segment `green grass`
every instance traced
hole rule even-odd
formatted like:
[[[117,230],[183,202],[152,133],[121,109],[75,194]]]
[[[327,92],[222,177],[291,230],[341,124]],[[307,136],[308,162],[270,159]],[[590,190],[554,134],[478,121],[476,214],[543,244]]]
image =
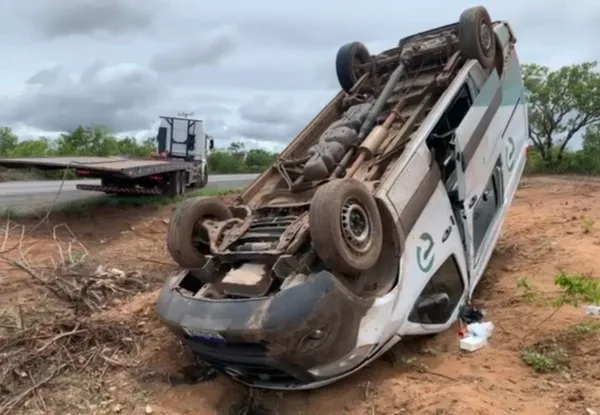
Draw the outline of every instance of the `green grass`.
[[[76,216],[83,215],[92,209],[100,207],[131,207],[156,206],[172,204],[191,197],[204,196],[224,196],[238,193],[242,191],[242,188],[218,189],[206,188],[187,192],[185,195],[174,198],[163,196],[110,196],[108,195],[95,198],[78,200],[63,203],[59,203],[54,207],[53,212]],[[11,208],[0,209],[0,217],[4,218],[27,217],[43,215],[47,212],[47,207],[34,212],[21,213]]]

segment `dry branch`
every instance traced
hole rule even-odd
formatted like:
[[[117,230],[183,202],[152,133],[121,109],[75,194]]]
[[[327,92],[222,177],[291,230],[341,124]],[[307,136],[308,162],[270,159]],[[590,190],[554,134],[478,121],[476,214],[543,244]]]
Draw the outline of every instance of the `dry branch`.
[[[62,224],[54,226],[51,233],[53,244],[56,248],[56,255],[49,258],[44,262],[35,264],[29,252],[35,247],[35,243],[27,243],[25,227],[17,225],[13,227],[8,220],[4,230],[3,246],[8,239],[12,229],[20,229],[19,241],[15,246],[18,253],[18,259],[9,256],[0,249],[0,259],[23,271],[48,290],[57,298],[76,308],[76,312],[94,312],[103,309],[110,300],[116,297],[129,296],[149,288],[142,274],[138,271],[126,272],[116,268],[99,265],[93,272],[89,272],[89,252],[83,243],[79,241],[68,225]],[[66,233],[66,237],[60,235]]]
[[[114,267],[99,265],[94,268],[89,263],[89,252],[66,224],[54,226],[46,239],[38,238],[45,246],[55,246],[55,253],[46,258],[39,258],[31,254],[36,241],[29,241],[25,227],[8,220],[0,235],[0,260],[26,273],[34,283],[42,286],[60,301],[58,311],[49,312],[50,304],[45,297],[35,307],[39,311],[26,313],[20,308],[0,310],[0,415],[18,410],[23,403],[30,400],[41,409],[45,408],[47,400],[42,395],[44,386],[50,383],[59,382],[62,375],[77,373],[88,373],[97,384],[109,367],[131,368],[137,365],[136,357],[139,352],[139,328],[96,317],[89,317],[92,313],[106,308],[114,298],[134,295],[150,288],[141,272],[126,272]],[[5,248],[15,236],[19,241],[9,249]]]

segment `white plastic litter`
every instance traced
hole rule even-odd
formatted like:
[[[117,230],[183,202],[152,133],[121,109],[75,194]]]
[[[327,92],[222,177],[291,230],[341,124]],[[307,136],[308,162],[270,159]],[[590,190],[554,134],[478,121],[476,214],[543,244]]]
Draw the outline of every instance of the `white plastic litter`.
[[[584,311],[589,315],[600,317],[600,306],[594,305],[587,305],[585,306],[584,307]]]
[[[482,323],[472,323],[467,326],[465,335],[460,339],[460,349],[466,351],[473,352],[487,346],[488,340],[491,336],[494,326],[493,322],[484,322]]]
[[[486,339],[478,337],[467,335],[460,340],[460,349],[465,351],[472,352],[480,349],[484,347],[488,344]]]

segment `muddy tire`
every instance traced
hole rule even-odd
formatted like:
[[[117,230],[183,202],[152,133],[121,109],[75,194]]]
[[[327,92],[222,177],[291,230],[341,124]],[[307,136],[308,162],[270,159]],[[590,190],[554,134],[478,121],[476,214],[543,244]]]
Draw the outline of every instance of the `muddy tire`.
[[[477,6],[463,11],[459,20],[459,47],[463,56],[468,59],[476,59],[485,68],[489,68],[493,67],[495,62],[496,48],[497,43],[490,16],[487,10],[482,6]]]
[[[355,275],[370,268],[376,264],[382,250],[383,238],[382,220],[376,203],[368,188],[362,183],[354,179],[333,180],[318,188],[313,198],[309,212],[310,232],[313,247],[320,258],[326,265],[334,271],[349,275]]]
[[[351,42],[342,46],[338,51],[336,58],[336,71],[339,84],[344,91],[349,92],[359,79],[365,72],[365,70],[358,67],[358,65],[368,63],[370,60],[370,53],[364,44],[360,42]]]
[[[208,198],[199,197],[188,199],[180,203],[172,216],[168,226],[167,235],[167,248],[173,260],[183,268],[199,268],[203,267],[206,261],[205,256],[210,253],[210,249],[208,245],[208,236],[200,224],[204,219],[226,220],[232,218],[232,215],[226,204],[217,198]]]

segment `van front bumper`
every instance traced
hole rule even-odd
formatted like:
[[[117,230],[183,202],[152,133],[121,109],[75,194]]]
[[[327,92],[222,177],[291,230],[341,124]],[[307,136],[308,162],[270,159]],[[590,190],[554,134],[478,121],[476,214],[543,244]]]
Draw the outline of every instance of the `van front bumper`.
[[[187,273],[185,269],[170,277],[162,288],[156,306],[157,313],[163,321],[197,357],[211,367],[249,386],[273,389],[311,389],[334,381],[362,364],[374,352],[373,347],[356,347],[359,325],[370,304],[352,293],[331,273],[324,271],[311,275],[305,282],[292,286],[269,297],[246,299],[214,300],[194,297],[177,285]]]

